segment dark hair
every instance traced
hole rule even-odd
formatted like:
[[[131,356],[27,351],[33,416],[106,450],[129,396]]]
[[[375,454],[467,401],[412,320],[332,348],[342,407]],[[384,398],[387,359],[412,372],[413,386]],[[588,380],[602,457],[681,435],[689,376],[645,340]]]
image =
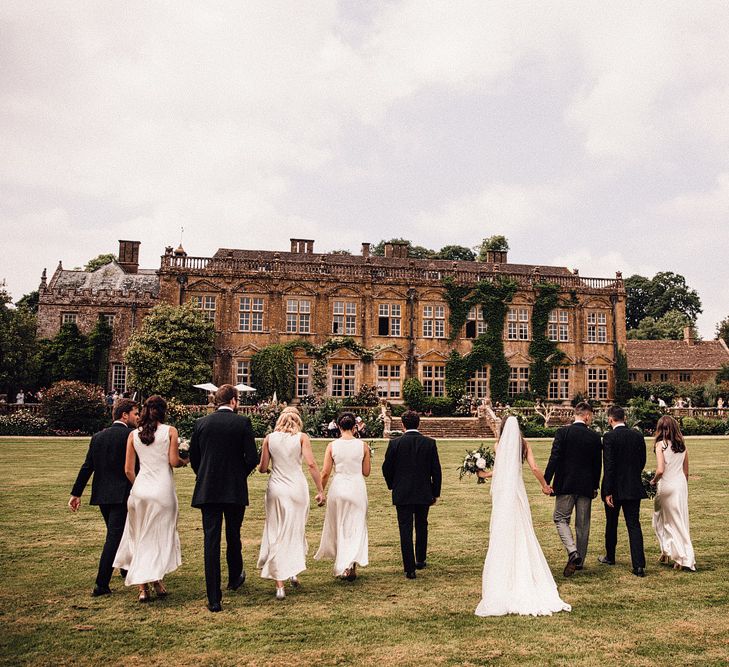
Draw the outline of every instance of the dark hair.
[[[617,405],[613,405],[607,410],[608,417],[616,421],[620,422],[624,421],[625,417],[625,410],[621,406]]]
[[[149,445],[154,441],[154,437],[157,426],[165,420],[167,405],[166,401],[160,395],[153,395],[146,400],[142,409],[139,424],[139,437],[142,443]]]
[[[337,422],[339,426],[342,431],[352,431],[356,422],[356,416],[351,412],[344,412],[338,417]]]
[[[658,419],[655,431],[654,449],[657,443],[662,441],[666,443],[670,442],[672,451],[678,453],[682,452],[686,449],[683,436],[680,430],[680,427],[676,419],[669,415],[664,415]]]
[[[419,425],[420,421],[420,416],[417,412],[412,410],[407,410],[401,417],[402,423],[406,430],[413,429],[417,429]]]
[[[113,418],[115,421],[120,420],[124,413],[129,413],[136,407],[138,407],[138,403],[130,399],[121,399],[116,404],[113,409]]]
[[[587,413],[593,413],[593,409],[589,402],[583,401],[579,401],[574,407],[574,413],[579,415]]]
[[[214,400],[216,406],[228,405],[234,398],[238,400],[238,390],[233,385],[225,384],[220,386],[215,393]]]

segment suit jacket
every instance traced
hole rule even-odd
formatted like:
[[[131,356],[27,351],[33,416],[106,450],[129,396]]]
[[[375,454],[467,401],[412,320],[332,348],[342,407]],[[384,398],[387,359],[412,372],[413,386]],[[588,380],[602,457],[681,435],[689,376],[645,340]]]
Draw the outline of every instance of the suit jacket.
[[[392,501],[394,505],[430,505],[440,496],[442,476],[436,441],[415,431],[409,431],[400,437],[392,439],[388,446],[382,466],[382,471],[388,487],[392,492]]]
[[[249,505],[247,480],[250,473],[258,464],[259,458],[250,420],[229,410],[220,409],[215,412],[196,421],[193,430],[190,446],[190,464],[197,477],[192,499],[192,507],[200,507],[207,504],[220,504]]]
[[[568,426],[560,428],[555,435],[549,460],[544,475],[548,484],[554,479],[553,489],[556,495],[574,494],[591,498],[600,485],[600,477],[602,465],[602,449],[600,436],[583,423],[579,422]]]
[[[93,473],[93,478],[90,505],[112,504],[126,504],[131,488],[131,484],[124,472],[127,440],[129,435],[133,430],[120,423],[114,423],[109,427],[97,433],[92,437],[85,460],[80,469],[70,495],[80,497]]]
[[[603,437],[604,467],[604,474],[602,486],[602,498],[612,494],[614,500],[636,500],[648,498],[640,478],[646,462],[646,447],[644,437],[640,432],[622,425],[608,432]]]

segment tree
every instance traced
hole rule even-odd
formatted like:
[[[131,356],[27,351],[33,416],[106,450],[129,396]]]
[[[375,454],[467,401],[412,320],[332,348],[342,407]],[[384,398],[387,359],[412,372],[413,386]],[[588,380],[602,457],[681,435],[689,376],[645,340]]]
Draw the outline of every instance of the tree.
[[[717,384],[729,382],[729,363],[727,364],[723,364],[719,371],[717,373],[715,380]]]
[[[346,249],[338,249],[330,251],[330,254],[337,255],[341,255],[348,256],[352,255],[351,251]]]
[[[509,248],[509,244],[507,238],[503,235],[493,235],[483,239],[479,247],[478,261],[486,261],[488,251],[504,252],[508,252]]]
[[[109,253],[107,254],[101,254],[87,262],[84,268],[85,271],[90,272],[94,271],[99,268],[108,264],[117,259],[116,255]]]
[[[252,379],[259,395],[263,398],[271,398],[275,392],[278,400],[289,402],[293,398],[296,369],[294,355],[290,346],[279,344],[273,344],[265,347],[254,354],[251,360],[251,369]]]
[[[436,255],[437,259],[460,261],[474,261],[476,257],[475,253],[471,249],[464,246],[456,245],[448,245],[441,248]]]
[[[725,343],[729,345],[729,315],[716,325],[716,340],[722,339]]]
[[[175,397],[186,403],[195,399],[196,391],[192,385],[211,380],[214,345],[214,324],[203,315],[201,311],[190,304],[179,306],[161,304],[152,309],[139,330],[133,334],[125,355],[125,359],[129,372],[130,384],[147,396],[158,392],[168,398]]]
[[[90,380],[100,386],[107,387],[109,359],[109,351],[111,346],[113,335],[113,330],[105,318],[99,317],[87,340],[87,353],[89,364]]]
[[[15,304],[18,309],[24,309],[33,314],[37,314],[39,301],[39,291],[35,290],[25,295],[18,301]]]
[[[430,249],[420,246],[413,245],[410,240],[402,238],[393,238],[389,240],[382,240],[372,248],[371,254],[375,256],[384,256],[385,245],[389,243],[406,243],[408,246],[408,256],[417,259],[428,259],[435,258],[437,254],[436,252]]]
[[[651,279],[638,275],[634,275],[625,280],[626,296],[626,325],[628,329],[637,329],[646,316],[658,321],[672,311],[677,311],[685,316],[693,325],[698,314],[702,312],[701,301],[696,291],[688,287],[683,276],[670,272],[659,272]]]
[[[41,384],[46,385],[62,380],[74,380],[85,382],[89,380],[91,376],[88,349],[88,340],[79,330],[75,323],[67,323],[62,325],[58,333],[53,339],[42,341],[39,346],[38,360],[39,366],[39,380]]]
[[[624,280],[624,284],[626,292],[626,327],[628,330],[637,329],[641,321],[648,316],[648,307],[650,299],[651,279],[635,274]]]
[[[11,299],[5,288],[0,288],[0,393],[7,393],[13,396],[16,389],[35,386],[36,366],[35,352],[36,342],[36,315],[26,308],[10,308]]]
[[[628,338],[642,340],[681,340],[684,336],[684,328],[687,326],[694,328],[692,323],[686,315],[677,310],[672,310],[667,313],[657,320],[650,317],[643,318],[636,329],[632,329],[627,332]]]

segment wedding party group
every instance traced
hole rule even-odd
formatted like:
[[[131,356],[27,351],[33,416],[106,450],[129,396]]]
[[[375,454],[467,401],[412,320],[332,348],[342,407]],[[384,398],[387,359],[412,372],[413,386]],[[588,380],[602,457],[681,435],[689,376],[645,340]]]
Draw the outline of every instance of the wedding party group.
[[[357,436],[356,417],[348,411],[338,416],[339,437],[328,444],[320,471],[296,407],[285,408],[258,453],[249,418],[237,414],[239,392],[231,385],[222,385],[215,394],[216,411],[195,421],[189,449],[189,464],[197,475],[191,503],[202,515],[207,606],[211,612],[222,612],[221,541],[225,525],[227,590],[236,592],[246,580],[240,534],[248,501],[248,477],[254,469],[269,475],[264,499],[265,517],[257,565],[261,577],[275,582],[275,599],[286,599],[286,586],[299,587],[298,575],[306,569],[306,527],[310,506],[310,494],[303,463],[316,487],[316,504],[326,507],[320,544],[314,559],[333,561],[333,575],[347,581],[356,580],[358,567],[368,566],[368,500],[365,479],[371,472],[371,448]],[[646,565],[639,514],[641,500],[647,497],[641,476],[646,463],[646,441],[638,431],[626,427],[624,409],[614,405],[607,411],[611,429],[603,437],[589,428],[594,414],[588,402],[576,405],[574,423],[557,431],[545,471],[541,472],[514,416],[507,417],[496,444],[494,466],[477,474],[491,480],[492,507],[487,550],[482,575],[482,598],[475,611],[477,616],[546,615],[572,609],[562,598],[535,533],[521,467],[526,462],[546,495],[555,495],[554,522],[568,556],[563,575],[568,578],[586,566],[592,500],[600,493],[606,510],[605,553],[596,560],[604,566],[614,566],[620,509],[628,530],[633,575],[644,577]],[[113,570],[118,568],[127,586],[137,586],[139,603],[168,595],[163,579],[182,564],[177,528],[178,504],[172,469],[189,465],[175,428],[166,423],[166,401],[153,395],[142,406],[123,398],[113,407],[114,424],[93,436],[69,499],[70,510],[79,511],[81,494],[93,474],[90,504],[99,506],[107,528],[92,596],[109,595]],[[404,434],[389,441],[381,470],[396,509],[404,576],[412,580],[427,566],[429,510],[441,496],[442,474],[436,441],[420,433],[418,412],[408,411],[402,415]],[[655,435],[656,471],[651,483],[656,486],[653,526],[661,548],[661,562],[694,571],[695,561],[689,531],[688,502],[688,454],[676,420],[666,415],[659,420]],[[569,524],[575,515],[575,535]]]

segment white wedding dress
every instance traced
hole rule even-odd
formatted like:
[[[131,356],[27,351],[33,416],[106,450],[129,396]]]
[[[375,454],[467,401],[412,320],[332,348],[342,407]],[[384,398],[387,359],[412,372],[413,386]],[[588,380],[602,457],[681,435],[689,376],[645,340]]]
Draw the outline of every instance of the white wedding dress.
[[[562,611],[571,611],[571,606],[560,599],[554,579],[534,532],[530,508],[522,476],[521,435],[516,418],[512,416],[507,419],[497,447],[491,490],[492,499],[489,544],[482,575],[482,598],[474,614],[480,616],[497,616],[512,614],[540,616]]]

